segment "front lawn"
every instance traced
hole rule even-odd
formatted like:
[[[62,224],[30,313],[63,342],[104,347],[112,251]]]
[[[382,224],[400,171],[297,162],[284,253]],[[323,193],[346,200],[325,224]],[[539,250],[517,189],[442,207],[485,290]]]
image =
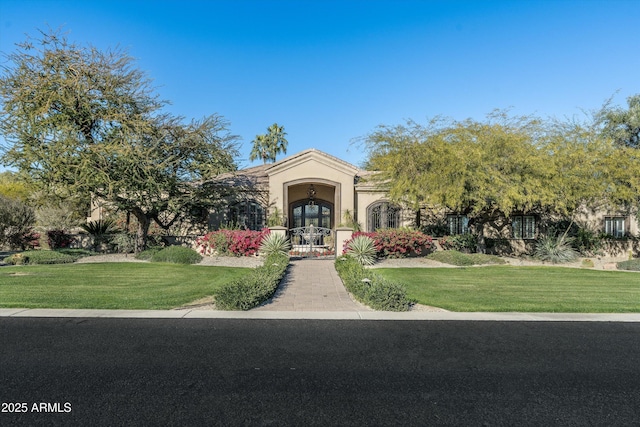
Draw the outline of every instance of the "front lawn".
[[[177,307],[215,293],[222,285],[249,273],[251,268],[240,268],[154,263],[103,263],[97,264],[36,265],[30,266],[4,267],[0,268],[0,308],[61,308],[94,309],[168,309]]]
[[[376,269],[376,272],[389,279],[406,285],[408,296],[422,304],[439,307],[452,311],[523,312],[554,312],[607,313],[640,312],[640,274],[626,272],[586,270],[561,267],[531,267],[490,266],[486,267],[453,268],[414,268]]]

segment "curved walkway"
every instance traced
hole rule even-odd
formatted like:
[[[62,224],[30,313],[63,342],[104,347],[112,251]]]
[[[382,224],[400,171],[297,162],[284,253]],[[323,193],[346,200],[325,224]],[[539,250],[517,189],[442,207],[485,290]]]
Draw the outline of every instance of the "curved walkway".
[[[351,312],[372,311],[368,307],[353,300],[345,288],[335,269],[333,260],[301,259],[303,260],[291,260],[289,270],[272,299],[251,311],[304,311],[325,312],[330,311]]]

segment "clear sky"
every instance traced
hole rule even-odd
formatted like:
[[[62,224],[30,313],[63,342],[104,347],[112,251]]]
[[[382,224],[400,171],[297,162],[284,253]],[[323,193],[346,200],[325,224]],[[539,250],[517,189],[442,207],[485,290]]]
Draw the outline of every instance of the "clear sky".
[[[613,104],[625,106],[627,97],[640,92],[640,0],[385,1],[369,0],[227,1],[47,0],[0,0],[0,52],[12,52],[14,45],[40,30],[63,28],[71,41],[104,49],[119,46],[126,49],[154,82],[162,99],[171,101],[170,112],[190,119],[218,113],[231,122],[230,130],[242,138],[240,167],[252,165],[248,160],[252,140],[274,122],[284,126],[289,143],[288,154],[315,147],[359,166],[366,155],[352,141],[373,131],[378,124],[398,124],[409,118],[422,123],[438,115],[459,119],[472,118],[481,120],[493,110],[510,108],[513,113],[563,118],[583,115],[583,110],[596,110],[613,95]]]

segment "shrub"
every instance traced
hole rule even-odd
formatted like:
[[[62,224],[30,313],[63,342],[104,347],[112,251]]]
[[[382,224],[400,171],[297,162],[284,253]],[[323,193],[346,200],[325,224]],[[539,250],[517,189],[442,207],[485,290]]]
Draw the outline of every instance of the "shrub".
[[[271,298],[275,292],[281,280],[285,275],[289,260],[287,255],[279,253],[274,253],[266,257],[262,266],[255,269],[247,276],[237,279],[222,286],[215,295],[215,302],[217,308],[225,310],[248,310],[257,306]]]
[[[427,258],[436,261],[457,266],[467,266],[489,264],[504,264],[505,262],[502,258],[493,255],[479,254],[468,254],[462,253],[456,250],[448,250],[444,251],[437,251],[428,255]]]
[[[543,261],[549,261],[555,263],[560,263],[573,261],[578,257],[578,253],[572,246],[573,239],[562,236],[557,236],[549,235],[539,239],[535,246],[534,257]]]
[[[68,248],[73,242],[73,237],[67,233],[63,230],[47,230],[48,244],[51,250],[55,250],[53,249]]]
[[[593,268],[594,266],[594,262],[590,259],[583,259],[581,263],[581,267],[586,268]]]
[[[389,311],[408,311],[412,302],[407,298],[405,286],[391,282],[378,275],[371,270],[364,267],[352,256],[346,255],[337,258],[335,262],[336,269],[347,290],[359,301],[374,309]]]
[[[157,253],[162,249],[158,248],[149,248],[149,249],[142,251],[135,255],[135,259],[150,261],[156,253]]]
[[[348,242],[346,253],[354,258],[362,265],[373,265],[375,262],[376,250],[373,239],[364,235],[359,235]]]
[[[423,250],[432,248],[432,238],[429,236],[419,231],[403,229],[387,229],[378,231],[371,233],[357,232],[353,234],[352,239],[345,244],[345,253],[350,241],[360,236],[368,236],[373,240],[377,258],[399,258],[422,253]]]
[[[113,220],[109,219],[97,220],[88,222],[80,225],[81,228],[93,237],[93,244],[95,250],[103,243],[111,243],[114,234],[120,231]]]
[[[640,271],[640,259],[633,259],[629,260],[623,261],[617,263],[617,267],[619,270],[636,271]]]
[[[265,229],[261,231],[243,230],[220,230],[208,233],[196,240],[195,244],[197,252],[206,256],[215,255],[224,256],[228,255],[241,256],[248,256],[255,255],[259,250],[263,237],[269,233],[269,229]]]
[[[445,236],[439,240],[440,245],[442,249],[449,250],[453,250],[472,253],[476,251],[478,240],[478,236],[468,233],[456,235]]]
[[[267,256],[275,253],[279,253],[285,255],[287,254],[291,247],[289,240],[284,234],[269,233],[263,237],[260,247],[260,253],[261,253]]]
[[[135,250],[136,244],[136,235],[129,233],[124,232],[113,235],[109,241],[114,245],[115,249],[118,253],[131,253]]]
[[[33,226],[36,220],[35,211],[29,206],[20,201],[0,196],[0,247],[6,245],[13,249],[24,249],[37,246],[36,242],[39,237],[33,230]]]
[[[15,254],[5,259],[6,264],[22,265],[20,264],[55,264],[72,263],[76,261],[78,257],[56,251],[46,250],[38,250],[36,251],[27,251]]]
[[[156,262],[164,262],[180,264],[194,264],[198,263],[202,260],[202,256],[200,255],[193,249],[180,246],[170,246],[159,251],[152,256],[151,261]]]
[[[103,220],[98,220],[90,221],[79,226],[89,234],[93,236],[99,236],[107,234],[114,234],[120,231],[116,225],[115,221],[108,219]]]

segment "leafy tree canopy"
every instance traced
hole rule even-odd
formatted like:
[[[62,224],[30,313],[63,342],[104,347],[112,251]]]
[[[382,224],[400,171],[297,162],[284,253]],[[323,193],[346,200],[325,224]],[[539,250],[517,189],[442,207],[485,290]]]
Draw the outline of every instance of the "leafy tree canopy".
[[[228,123],[220,116],[214,115],[185,124],[182,117],[175,117],[160,111],[167,103],[159,100],[145,74],[136,68],[132,58],[120,50],[101,51],[93,47],[83,47],[69,42],[65,36],[53,33],[41,33],[41,38],[18,44],[15,52],[9,54],[0,79],[0,130],[8,143],[2,147],[1,161],[16,168],[41,188],[97,197],[107,203],[134,215],[139,222],[138,237],[140,248],[145,246],[151,220],[166,228],[181,218],[202,210],[220,198],[215,187],[197,184],[220,173],[235,170],[236,138],[228,132]]]
[[[7,171],[0,173],[0,195],[8,198],[20,200],[24,202],[28,200],[33,191],[27,183],[19,178],[16,174],[10,171]]]
[[[640,94],[629,97],[627,100],[628,108],[627,110],[617,107],[610,107],[608,101],[605,105],[598,113],[597,117],[599,121],[603,126],[603,133],[612,138],[620,145],[635,148],[640,148]]]
[[[403,125],[380,127],[363,140],[368,152],[367,167],[380,172],[371,178],[388,192],[392,200],[414,209],[427,208],[441,208],[470,215],[472,221],[479,228],[499,217],[507,217],[516,212],[529,213],[550,213],[570,215],[586,202],[608,202],[620,205],[627,205],[636,199],[640,186],[633,172],[639,170],[638,156],[623,155],[610,140],[600,137],[595,126],[576,123],[545,122],[535,117],[510,117],[504,112],[496,111],[484,123],[472,120],[456,121],[438,118],[430,121],[426,126],[410,121]]]

